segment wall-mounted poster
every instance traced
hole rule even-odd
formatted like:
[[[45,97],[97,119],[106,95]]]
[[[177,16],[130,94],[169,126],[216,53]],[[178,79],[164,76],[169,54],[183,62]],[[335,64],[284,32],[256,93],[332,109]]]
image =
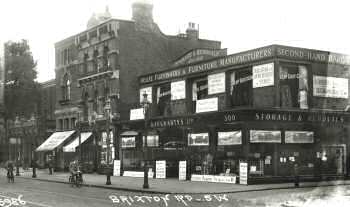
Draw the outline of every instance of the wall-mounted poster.
[[[147,99],[149,103],[152,103],[152,87],[148,87],[140,89],[140,102],[141,104],[143,100],[143,96],[145,92],[147,95]]]
[[[166,161],[164,160],[159,160],[161,161],[156,161],[156,178],[166,178]]]
[[[159,146],[159,136],[157,135],[148,135],[147,138],[147,146],[150,147],[155,147]],[[145,146],[145,138],[143,135],[143,146]]]
[[[131,109],[130,112],[130,120],[135,120],[144,119],[144,110],[143,108],[140,108],[136,109]]]
[[[308,131],[286,131],[285,134],[285,143],[313,143],[314,141],[314,132]]]
[[[222,93],[225,92],[225,73],[220,73],[216,74],[208,75],[208,93],[209,95],[212,94]]]
[[[281,143],[281,131],[274,131],[256,130],[250,130],[250,142],[253,143]]]
[[[253,67],[253,88],[257,88],[261,87],[270,86],[274,85],[274,63],[270,63],[266,64],[254,66]]]
[[[186,87],[185,80],[181,81],[173,82],[171,82],[171,100],[175,100],[184,99],[186,98]]]
[[[218,109],[218,98],[216,97],[212,98],[197,100],[196,103],[196,113],[199,113],[213,111],[217,111]]]
[[[121,147],[124,148],[134,148],[135,146],[135,137],[122,137],[121,140]]]
[[[346,78],[327,77],[314,75],[313,78],[313,95],[315,96],[333,98],[348,98],[348,81],[350,81]]]
[[[240,131],[231,131],[229,132],[218,132],[218,144],[219,146],[224,145],[238,145],[242,144],[242,132]]]
[[[191,146],[209,146],[209,137],[208,133],[199,133],[195,134],[189,134],[188,137],[188,145]]]

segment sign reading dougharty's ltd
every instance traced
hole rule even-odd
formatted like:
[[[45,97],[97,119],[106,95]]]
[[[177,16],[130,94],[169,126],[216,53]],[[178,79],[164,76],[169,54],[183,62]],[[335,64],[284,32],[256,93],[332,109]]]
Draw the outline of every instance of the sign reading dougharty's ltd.
[[[349,97],[348,92],[348,84],[349,80],[346,78],[328,77],[324,76],[320,76],[314,75],[313,78],[313,95],[315,96],[333,98],[345,98],[347,99]]]
[[[170,127],[183,126],[187,126],[193,124],[194,120],[194,118],[175,118],[173,119],[169,119],[151,120],[150,123],[150,127],[154,128],[163,127]]]
[[[220,73],[216,74],[208,75],[208,94],[214,94],[221,93],[225,92],[225,73]]]
[[[266,64],[254,66],[253,67],[253,88],[256,88],[268,86],[273,86],[274,84],[274,63],[270,63]]]

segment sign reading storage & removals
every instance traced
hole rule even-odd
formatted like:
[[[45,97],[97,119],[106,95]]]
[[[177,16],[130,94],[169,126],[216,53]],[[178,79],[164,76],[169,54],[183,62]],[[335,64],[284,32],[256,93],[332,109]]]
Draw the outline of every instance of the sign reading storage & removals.
[[[186,161],[179,161],[179,180],[186,180],[186,169],[187,165]]]
[[[164,160],[160,160],[162,161],[156,161],[156,178],[166,178],[166,161]]]
[[[114,176],[120,176],[120,160],[114,160],[113,177]]]
[[[274,84],[274,63],[267,63],[269,64],[258,65],[253,67],[253,88],[265,87],[266,86],[273,86]]]
[[[246,162],[240,162],[240,168],[239,173],[240,177],[239,182],[240,184],[247,185],[248,183],[247,184],[248,176],[248,163]]]

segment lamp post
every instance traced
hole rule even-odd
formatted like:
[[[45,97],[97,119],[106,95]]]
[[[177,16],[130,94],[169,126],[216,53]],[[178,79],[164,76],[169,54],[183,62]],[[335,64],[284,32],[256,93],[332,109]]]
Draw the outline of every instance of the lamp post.
[[[78,137],[79,143],[78,147],[79,149],[79,156],[78,158],[79,164],[83,165],[82,164],[82,155],[81,138],[81,123],[83,119],[82,111],[82,107],[79,103],[78,108],[79,108],[78,112],[77,116],[78,114],[76,125],[78,133]]]
[[[147,136],[148,118],[148,111],[150,103],[147,98],[147,94],[145,91],[143,95],[143,99],[141,103],[141,104],[143,108],[144,118],[145,121],[143,122],[145,123],[144,130],[144,147],[143,151],[144,163],[144,181],[143,188],[148,189],[149,187],[148,178],[148,174],[147,157],[146,159],[147,153]]]
[[[107,141],[106,139],[107,145],[107,170],[106,177],[107,175],[106,185],[111,185],[110,174],[110,162],[109,158],[110,154],[110,114],[111,108],[110,104],[110,100],[109,97],[106,101],[105,108],[104,106],[105,111],[106,121],[106,125]]]

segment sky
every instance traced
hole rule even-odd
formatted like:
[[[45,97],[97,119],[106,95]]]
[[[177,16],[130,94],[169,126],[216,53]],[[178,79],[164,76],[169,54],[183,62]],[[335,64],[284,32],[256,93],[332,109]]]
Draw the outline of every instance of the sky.
[[[175,35],[185,30],[189,21],[199,24],[199,38],[222,41],[222,48],[227,48],[229,54],[243,51],[272,44],[278,44],[350,54],[350,11],[350,1],[341,0],[222,0],[150,0],[153,4],[153,18],[164,34]],[[35,60],[37,60],[38,81],[43,82],[54,78],[55,57],[54,52],[54,43],[85,30],[87,22],[94,12],[99,13],[104,12],[106,6],[108,5],[113,18],[131,20],[131,4],[136,0],[12,0],[10,1],[0,1],[0,42],[24,39],[28,40]]]

